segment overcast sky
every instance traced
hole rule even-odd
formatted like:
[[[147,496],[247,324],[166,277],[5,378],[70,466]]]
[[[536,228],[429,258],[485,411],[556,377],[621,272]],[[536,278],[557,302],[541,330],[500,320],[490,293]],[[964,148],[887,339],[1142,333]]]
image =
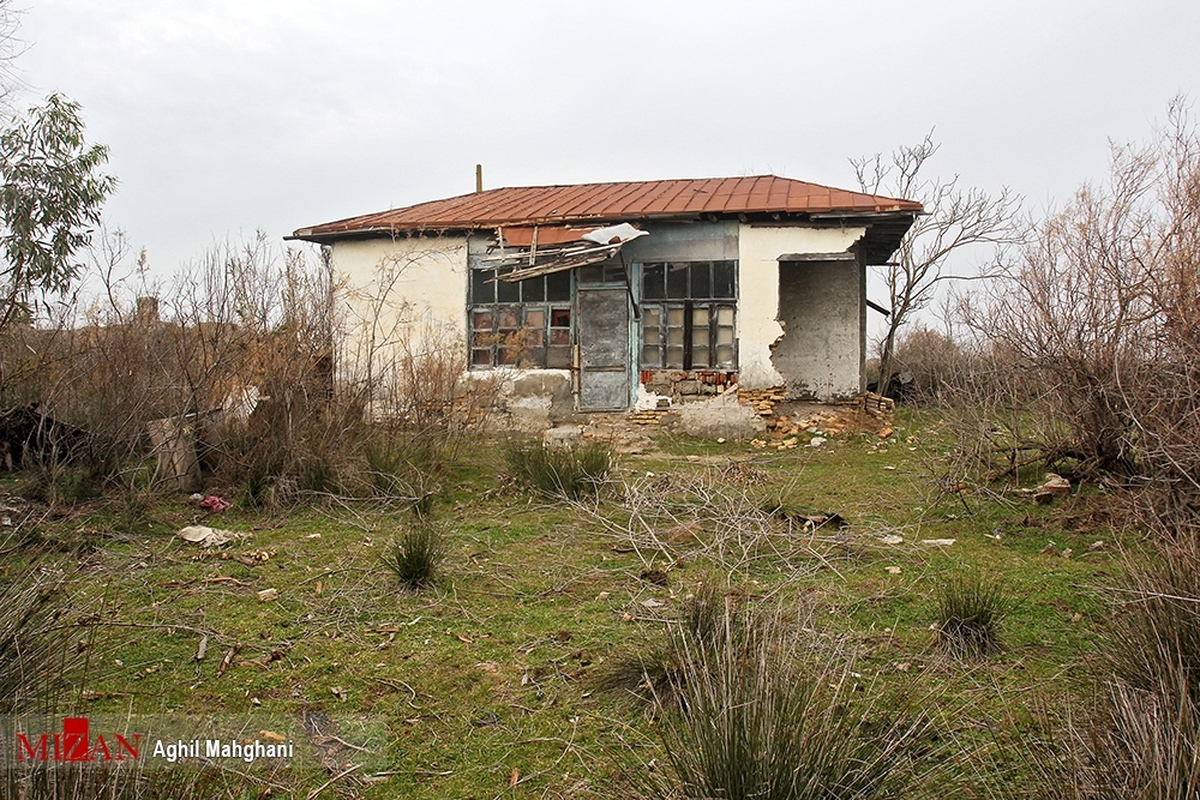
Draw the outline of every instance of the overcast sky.
[[[298,227],[472,191],[475,163],[483,163],[486,187],[770,173],[853,189],[849,158],[917,142],[933,126],[942,148],[931,167],[990,190],[1008,184],[1036,209],[1066,198],[1082,182],[1103,177],[1110,141],[1145,138],[1176,93],[1200,102],[1200,2],[1088,0],[867,2],[863,0],[772,2],[409,2],[266,0],[26,0],[17,36],[28,46],[16,64],[27,87],[23,106],[57,90],[82,104],[91,139],[111,146],[110,171],[121,180],[106,217],[147,252],[154,272],[167,276],[217,241],[236,240],[261,228],[277,239]]]

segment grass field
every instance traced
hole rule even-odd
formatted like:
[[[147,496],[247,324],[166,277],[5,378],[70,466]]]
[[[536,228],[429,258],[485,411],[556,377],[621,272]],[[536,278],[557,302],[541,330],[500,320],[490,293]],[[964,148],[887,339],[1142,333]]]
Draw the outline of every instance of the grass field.
[[[60,633],[82,637],[53,696],[57,712],[109,718],[235,720],[246,731],[281,731],[307,755],[285,770],[247,769],[222,791],[231,796],[369,797],[390,798],[618,797],[639,794],[665,765],[658,708],[604,679],[622,665],[651,660],[696,587],[712,586],[739,608],[773,608],[794,617],[817,651],[848,662],[855,696],[931,719],[921,750],[911,757],[932,796],[1034,796],[1037,789],[1016,752],[1091,695],[1095,682],[1090,664],[1107,623],[1106,587],[1122,572],[1121,544],[1136,545],[1137,533],[1108,530],[1096,498],[1080,490],[1051,507],[1035,506],[1005,486],[978,486],[949,473],[935,418],[903,412],[887,441],[870,432],[839,434],[819,446],[777,447],[664,438],[642,453],[621,455],[599,499],[555,500],[528,494],[506,476],[501,442],[477,441],[459,448],[442,472],[431,523],[444,535],[446,553],[436,585],[416,591],[405,588],[384,562],[414,515],[374,503],[323,500],[301,510],[267,512],[239,507],[208,516],[181,498],[104,502],[59,509],[19,546],[7,546],[1,571],[12,578],[32,570],[61,571],[71,607],[82,623]],[[985,574],[1012,601],[994,654],[958,659],[937,643],[939,592],[953,578]],[[173,535],[193,521],[250,535],[208,551]],[[813,527],[805,518],[836,514],[846,523]]]

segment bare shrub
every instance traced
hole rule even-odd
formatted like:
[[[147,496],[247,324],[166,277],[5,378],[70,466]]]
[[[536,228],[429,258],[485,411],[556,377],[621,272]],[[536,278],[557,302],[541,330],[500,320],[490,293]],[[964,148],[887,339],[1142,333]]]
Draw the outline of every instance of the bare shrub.
[[[955,384],[957,377],[969,368],[969,354],[962,344],[948,334],[925,326],[919,326],[909,330],[897,340],[892,360],[892,381],[880,386],[880,393],[908,403],[935,404],[944,399]]]
[[[797,536],[797,527],[805,525],[783,511],[777,498],[764,499],[763,492],[755,486],[760,480],[751,464],[731,468],[727,462],[695,473],[648,474],[627,479],[602,509],[576,504],[578,511],[597,523],[599,535],[608,536],[621,546],[631,548],[648,568],[658,559],[674,560],[683,557],[708,559],[729,575],[743,571],[762,559],[781,561],[797,579],[811,574],[816,568],[829,563],[826,553],[839,538],[831,527]]]
[[[963,316],[975,338],[974,353],[990,380],[975,385],[981,406],[970,409],[992,432],[992,451],[1009,454],[1010,466],[1039,459],[1044,465],[1080,475],[1110,475],[1156,486],[1171,507],[1190,516],[1200,494],[1200,326],[1195,320],[1200,287],[1200,137],[1181,102],[1170,108],[1169,123],[1148,145],[1115,147],[1107,184],[1082,187],[1070,203],[1035,226],[1027,244],[1006,264],[1007,273],[986,299],[963,303]]]

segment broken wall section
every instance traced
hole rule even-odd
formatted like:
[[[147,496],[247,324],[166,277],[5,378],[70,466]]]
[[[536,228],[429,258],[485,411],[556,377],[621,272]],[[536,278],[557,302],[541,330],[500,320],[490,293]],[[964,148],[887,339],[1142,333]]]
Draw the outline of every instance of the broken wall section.
[[[855,397],[863,391],[865,350],[864,271],[857,261],[787,261],[779,263],[779,318],[785,332],[774,348],[771,361],[784,378],[787,391],[793,398],[828,402]]]
[[[738,313],[739,383],[744,390],[764,390],[784,386],[803,397],[829,400],[855,396],[861,389],[865,352],[864,276],[858,262],[840,264],[850,275],[834,273],[835,285],[819,287],[823,297],[814,308],[790,276],[784,276],[789,258],[817,254],[846,254],[866,233],[866,227],[820,227],[813,225],[770,225],[742,223],[739,230],[739,306]],[[831,347],[837,350],[817,351],[816,347]],[[775,357],[783,346],[783,360]]]

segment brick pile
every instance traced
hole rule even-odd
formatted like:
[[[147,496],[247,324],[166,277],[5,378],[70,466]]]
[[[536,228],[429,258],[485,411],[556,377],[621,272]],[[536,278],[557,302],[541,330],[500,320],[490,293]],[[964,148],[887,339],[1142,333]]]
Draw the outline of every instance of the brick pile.
[[[776,405],[789,399],[786,387],[776,387],[771,389],[761,390],[747,390],[739,388],[738,393],[739,402],[750,404],[758,415],[764,417],[774,417]]]

